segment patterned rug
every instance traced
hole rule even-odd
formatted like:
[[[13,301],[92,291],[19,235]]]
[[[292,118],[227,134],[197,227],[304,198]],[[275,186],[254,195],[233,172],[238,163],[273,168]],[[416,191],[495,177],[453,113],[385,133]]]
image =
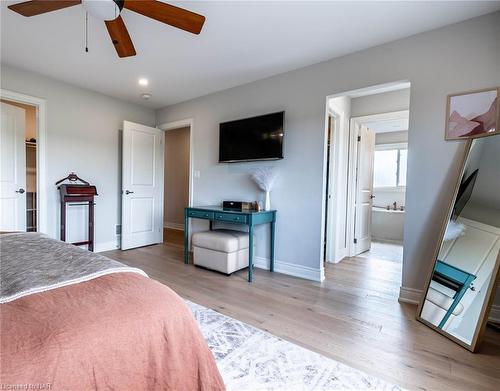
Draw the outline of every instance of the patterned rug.
[[[227,387],[228,391],[235,390],[241,391],[276,390],[382,390],[401,391],[401,388],[311,351],[277,337],[247,324],[221,314],[215,311],[191,302],[186,301],[194,315],[207,342],[216,360],[218,367]]]

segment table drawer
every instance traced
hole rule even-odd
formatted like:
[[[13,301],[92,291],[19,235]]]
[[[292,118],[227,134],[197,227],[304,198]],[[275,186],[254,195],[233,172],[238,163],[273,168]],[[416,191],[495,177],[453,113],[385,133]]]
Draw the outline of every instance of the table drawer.
[[[247,216],[239,214],[225,213],[220,213],[216,212],[215,215],[215,220],[229,222],[245,224],[247,223]]]
[[[198,218],[203,219],[213,219],[214,217],[214,212],[209,211],[197,210],[189,210],[188,213],[188,217]]]

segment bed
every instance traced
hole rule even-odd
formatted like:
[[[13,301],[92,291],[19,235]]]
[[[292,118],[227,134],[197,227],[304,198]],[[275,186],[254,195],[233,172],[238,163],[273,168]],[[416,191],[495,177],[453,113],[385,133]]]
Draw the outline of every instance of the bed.
[[[120,390],[223,390],[224,385],[212,355],[190,311],[182,299],[169,288],[147,277],[141,270],[128,267],[118,262],[36,233],[13,233],[0,236],[1,272],[0,338],[1,384],[6,389],[22,386],[28,389],[75,390],[111,389]]]

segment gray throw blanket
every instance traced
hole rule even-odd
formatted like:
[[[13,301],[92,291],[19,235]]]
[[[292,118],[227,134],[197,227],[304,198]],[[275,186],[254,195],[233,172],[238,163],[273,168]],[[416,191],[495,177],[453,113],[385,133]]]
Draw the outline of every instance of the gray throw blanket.
[[[38,233],[12,233],[0,235],[0,303],[6,303],[27,295],[90,280],[105,275],[118,272],[133,272],[147,276],[142,270],[128,266],[100,255],[81,249],[70,244],[55,240]]]

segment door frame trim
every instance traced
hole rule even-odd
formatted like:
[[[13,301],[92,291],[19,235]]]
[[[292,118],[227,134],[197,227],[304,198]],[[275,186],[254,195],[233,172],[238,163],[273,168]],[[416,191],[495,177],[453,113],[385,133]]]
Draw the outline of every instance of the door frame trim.
[[[330,130],[331,136],[330,156],[327,156],[329,178],[328,185],[326,186],[327,193],[331,194],[330,198],[325,193],[327,209],[325,212],[325,234],[323,235],[326,239],[325,253],[323,259],[328,263],[338,263],[341,257],[337,240],[339,211],[338,210],[338,199],[341,192],[337,190],[334,195],[330,190],[333,188],[338,190],[339,184],[339,168],[346,162],[339,161],[339,155],[341,146],[339,145],[341,133],[343,129],[344,121],[346,121],[345,114],[341,109],[330,104],[331,105],[327,108],[328,122],[332,117],[334,125]],[[326,131],[328,132],[328,126]],[[325,136],[328,138],[328,134]]]
[[[52,236],[48,229],[48,211],[46,173],[46,154],[47,132],[47,119],[46,100],[38,97],[28,95],[5,89],[0,89],[0,98],[37,107],[36,108],[37,146],[36,160],[37,164],[37,184],[37,231]]]

